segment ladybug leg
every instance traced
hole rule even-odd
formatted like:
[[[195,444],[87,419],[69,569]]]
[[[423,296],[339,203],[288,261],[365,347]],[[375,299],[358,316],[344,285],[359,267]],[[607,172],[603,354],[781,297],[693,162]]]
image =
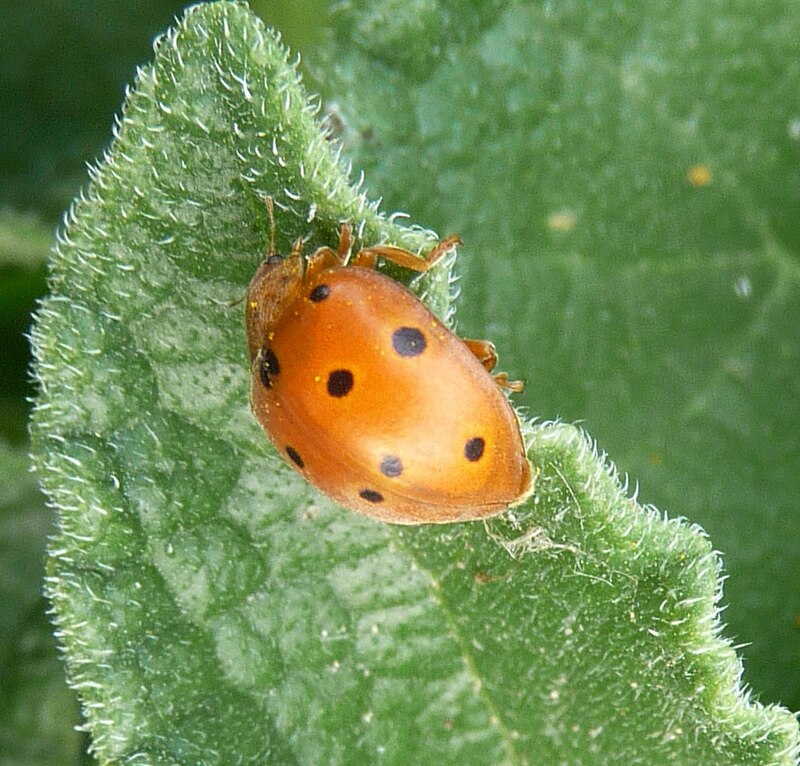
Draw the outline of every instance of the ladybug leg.
[[[444,255],[462,243],[461,237],[454,235],[440,241],[423,257],[403,248],[390,245],[377,245],[361,249],[352,259],[353,264],[366,268],[374,268],[378,257],[380,257],[404,268],[419,272],[425,272],[430,268]]]
[[[490,372],[495,368],[498,358],[494,344],[486,340],[462,339],[469,349],[488,372]],[[509,380],[507,373],[498,373],[493,376],[496,383],[499,387],[507,389],[518,394],[524,390],[524,381],[519,380],[515,381]]]
[[[491,372],[497,363],[498,357],[494,344],[487,340],[465,339],[463,341],[469,349],[481,363],[487,371]]]
[[[340,231],[339,245],[336,251],[329,247],[322,247],[318,249],[308,257],[305,266],[304,279],[309,280],[314,279],[318,273],[328,268],[347,264],[352,242],[352,227],[348,224],[343,224]]]
[[[305,263],[304,280],[309,281],[315,279],[320,272],[328,268],[341,265],[341,262],[336,251],[328,247],[321,247],[309,256]]]
[[[341,264],[346,264],[348,260],[352,244],[352,225],[345,223],[341,225],[337,255],[337,256]]]
[[[428,269],[442,257],[457,247],[463,244],[461,237],[457,235],[450,235],[441,241],[425,255],[425,259],[428,264]]]
[[[525,384],[525,380],[509,380],[507,373],[496,373],[493,377],[496,384],[500,387],[508,390],[514,393],[520,393],[524,391]]]

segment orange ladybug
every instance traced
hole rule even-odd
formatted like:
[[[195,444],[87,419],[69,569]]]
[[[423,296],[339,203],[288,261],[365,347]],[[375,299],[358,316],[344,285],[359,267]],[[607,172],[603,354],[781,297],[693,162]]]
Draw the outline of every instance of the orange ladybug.
[[[251,369],[251,405],[253,413],[281,455],[311,483],[345,507],[382,521],[400,524],[443,523],[479,519],[497,514],[528,496],[533,482],[516,415],[500,387],[519,392],[523,385],[502,375],[490,376],[498,357],[489,341],[462,340],[447,329],[409,290],[373,269],[379,257],[421,273],[461,242],[457,236],[443,240],[423,258],[390,244],[367,247],[351,257],[351,226],[342,225],[337,252],[325,246],[304,259],[299,238],[287,258],[275,255],[272,201],[267,200],[271,223],[270,253],[251,280],[246,297],[246,321]]]

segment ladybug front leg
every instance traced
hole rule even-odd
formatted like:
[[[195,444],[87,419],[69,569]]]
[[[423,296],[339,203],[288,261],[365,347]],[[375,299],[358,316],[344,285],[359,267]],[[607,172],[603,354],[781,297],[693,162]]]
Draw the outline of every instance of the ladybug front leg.
[[[468,339],[464,338],[463,341],[476,358],[478,359],[487,371],[491,372],[496,365],[498,358],[495,346],[491,341],[485,340]]]
[[[495,367],[498,360],[496,349],[493,343],[487,340],[463,339],[464,343],[488,372],[491,372]],[[507,373],[498,373],[493,376],[496,383],[499,387],[504,388],[516,393],[524,391],[524,381],[515,381],[509,380]]]
[[[322,271],[328,268],[346,265],[352,244],[352,227],[348,224],[343,224],[340,231],[339,244],[336,251],[329,247],[322,247],[318,249],[307,258],[305,265],[304,279],[308,281],[312,280]]]
[[[390,245],[377,245],[361,249],[352,259],[352,264],[366,268],[374,268],[378,257],[380,257],[401,267],[420,272],[424,272],[431,268],[441,257],[462,243],[461,238],[456,234],[438,242],[425,256],[421,256],[406,249]]]

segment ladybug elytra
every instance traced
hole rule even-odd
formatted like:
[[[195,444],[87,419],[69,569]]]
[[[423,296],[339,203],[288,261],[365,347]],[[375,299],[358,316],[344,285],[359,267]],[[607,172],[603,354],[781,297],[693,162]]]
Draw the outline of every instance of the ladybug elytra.
[[[529,495],[533,480],[516,415],[501,387],[519,392],[523,384],[491,373],[498,359],[493,345],[487,341],[463,340],[451,332],[409,290],[374,269],[378,257],[421,273],[461,242],[457,236],[440,241],[424,258],[391,244],[368,247],[351,256],[351,227],[343,224],[337,251],[323,246],[304,259],[299,239],[287,258],[275,255],[272,201],[267,201],[271,222],[270,252],[250,283],[246,298],[246,321],[251,370],[251,406],[255,416],[281,455],[308,481],[345,507],[382,521],[401,524],[443,523],[479,519],[497,514]]]

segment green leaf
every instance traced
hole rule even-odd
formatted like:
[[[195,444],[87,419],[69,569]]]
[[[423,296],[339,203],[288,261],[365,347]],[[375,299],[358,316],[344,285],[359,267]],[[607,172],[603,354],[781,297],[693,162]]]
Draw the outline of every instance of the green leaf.
[[[0,612],[0,721],[0,766],[34,765],[38,766],[76,764],[81,763],[85,745],[83,737],[74,730],[79,719],[77,699],[64,683],[63,668],[57,657],[51,626],[45,616],[41,584],[44,567],[45,535],[51,531],[52,513],[44,507],[43,498],[29,469],[29,459],[24,451],[12,448],[0,439],[0,602],[4,606]]]
[[[745,679],[763,698],[800,709],[800,591],[795,573],[800,566],[800,336],[800,277],[797,256],[800,239],[800,6],[779,2],[710,4],[701,0],[656,5],[643,0],[610,3],[376,2],[338,3],[327,49],[305,53],[304,61],[335,110],[346,150],[389,207],[401,206],[429,224],[463,235],[460,327],[468,337],[490,336],[500,349],[502,367],[529,381],[521,402],[536,416],[581,422],[639,487],[641,499],[702,524],[725,557],[728,632],[743,644]]]
[[[363,224],[363,242],[384,238],[410,248],[423,247],[431,235],[394,226],[348,184],[317,124],[282,48],[241,3],[213,3],[195,7],[157,46],[155,63],[140,72],[116,140],[63,233],[52,269],[52,294],[42,306],[34,333],[40,391],[33,427],[37,463],[48,498],[60,509],[60,529],[52,544],[48,581],[74,686],[79,689],[100,762],[199,763],[495,763],[790,764],[798,744],[797,724],[786,711],[749,702],[738,687],[738,661],[717,625],[718,561],[701,531],[632,502],[609,465],[575,427],[553,423],[526,426],[531,458],[541,475],[529,504],[492,523],[410,528],[384,526],[338,508],[304,483],[276,457],[247,410],[248,375],[241,307],[233,307],[265,252],[269,234],[262,198],[272,194],[278,207],[278,248],[284,252],[298,235],[308,235],[308,248],[334,242],[339,220]],[[422,4],[417,21],[393,30],[364,22],[391,57],[406,58],[421,81],[429,64],[428,45],[396,45],[437,18],[436,6]],[[417,288],[436,310],[446,315],[450,276],[445,268]],[[386,88],[399,112],[405,97]]]

